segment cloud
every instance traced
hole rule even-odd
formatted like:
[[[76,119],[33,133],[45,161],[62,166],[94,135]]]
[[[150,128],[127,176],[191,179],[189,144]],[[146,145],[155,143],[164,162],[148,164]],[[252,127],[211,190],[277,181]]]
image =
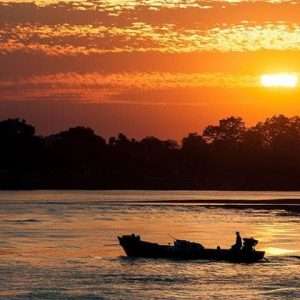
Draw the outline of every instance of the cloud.
[[[112,74],[90,73],[81,74],[77,73],[60,73],[49,75],[37,76],[16,80],[4,80],[0,81],[0,87],[2,92],[0,95],[0,100],[4,101],[9,100],[47,100],[51,99],[56,100],[64,100],[109,103],[116,101],[124,103],[132,103],[130,97],[121,99],[123,94],[155,91],[164,90],[175,90],[211,88],[253,88],[258,87],[259,83],[257,76],[251,75],[242,75],[215,73],[167,73],[153,72],[149,73],[135,72],[130,73],[116,73]],[[135,102],[142,103],[143,99],[133,101]]]
[[[249,3],[253,4],[258,1],[252,0],[171,0],[173,1],[165,0],[133,0],[129,1],[119,0],[104,0],[100,1],[94,0],[28,0],[2,0],[1,2],[5,4],[20,4],[29,3],[34,4],[40,7],[43,7],[61,4],[72,5],[76,9],[89,9],[103,11],[107,11],[113,14],[119,14],[124,11],[137,9],[141,7],[148,7],[153,10],[158,10],[166,8],[168,9],[181,8],[179,9],[193,8],[208,9],[214,7],[215,4],[225,6],[235,5],[239,3]],[[259,2],[268,3],[289,3],[293,4],[296,1],[290,0],[262,0]]]
[[[109,6],[108,10],[105,9],[105,4],[100,11],[93,5],[88,6],[83,10],[72,4],[72,2],[61,2],[58,4],[51,4],[51,1],[47,1],[47,5],[42,7],[37,5],[34,1],[27,3],[21,3],[15,2],[7,4],[1,1],[0,6],[0,24],[20,24],[27,23],[45,25],[72,24],[76,25],[99,24],[110,27],[114,26],[118,27],[129,26],[134,22],[143,22],[154,26],[169,23],[171,23],[179,27],[192,29],[197,28],[204,28],[211,27],[215,24],[236,24],[246,20],[259,23],[268,21],[275,23],[281,21],[293,23],[300,23],[300,17],[299,11],[300,7],[300,3],[287,1],[277,1],[273,2],[259,1],[225,2],[213,1],[209,3],[210,9],[206,9],[200,8],[194,5],[170,5],[175,2],[168,1],[169,5],[163,6],[161,1],[157,1],[153,4],[162,5],[153,9],[152,5],[138,5],[133,9],[128,7],[128,1],[121,1],[126,6]],[[118,11],[118,13],[112,13],[111,9]],[[133,4],[130,0],[129,5]]]
[[[22,24],[13,26],[7,25],[1,30],[0,47],[0,53],[4,54],[17,51],[34,52],[41,52],[51,56],[67,56],[130,52],[190,53],[197,52],[238,52],[266,50],[275,50],[279,51],[292,50],[300,50],[300,26],[296,24],[279,23],[275,24],[267,23],[260,25],[245,22],[237,25],[222,25],[205,30],[199,29],[190,29],[178,28],[172,24],[165,24],[161,26],[154,26],[144,23],[134,23],[128,27],[108,27],[100,25],[72,25],[68,24],[51,26],[31,24]]]

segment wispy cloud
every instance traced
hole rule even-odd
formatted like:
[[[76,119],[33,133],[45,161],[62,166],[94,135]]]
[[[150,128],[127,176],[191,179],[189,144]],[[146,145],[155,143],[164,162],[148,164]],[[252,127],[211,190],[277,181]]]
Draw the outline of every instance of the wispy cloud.
[[[116,73],[112,74],[90,73],[83,74],[73,73],[60,73],[42,76],[35,76],[18,80],[6,80],[0,81],[0,86],[2,93],[0,96],[0,100],[40,100],[59,99],[76,101],[97,102],[114,102],[117,96],[130,92],[182,89],[191,88],[253,88],[259,86],[259,80],[257,76],[253,75],[240,75],[216,73],[194,73],[190,74],[180,73],[161,73],[157,72],[147,73],[136,72],[134,73]],[[123,102],[132,102],[129,100],[123,100]],[[141,98],[140,103],[144,102]]]
[[[2,0],[1,2],[6,4],[17,3],[32,3],[38,6],[43,7],[51,5],[60,4],[70,4],[76,8],[81,9],[88,9],[101,10],[108,11],[112,13],[119,13],[125,10],[131,10],[136,9],[143,6],[148,7],[154,10],[165,8],[196,8],[207,9],[212,8],[215,4],[228,5],[235,5],[238,3],[255,3],[259,1],[253,0],[171,0],[173,1],[165,0],[133,0],[129,1],[119,0],[101,0],[103,1],[95,0],[28,0]],[[259,2],[272,3],[296,3],[292,0],[262,0]]]
[[[28,78],[10,81],[0,81],[0,87],[25,86],[50,86],[54,88],[61,87],[90,87],[95,88],[99,87],[122,88],[126,89],[131,88],[136,88],[146,90],[153,89],[183,87],[226,87],[230,88],[235,87],[256,87],[259,81],[257,76],[253,75],[240,75],[217,73],[192,73],[188,74],[184,73],[164,73],[156,72],[148,73],[135,72],[131,73],[116,73],[112,74],[90,73],[85,74],[73,73],[59,73],[50,75],[29,77]]]
[[[75,25],[100,24],[109,27],[128,27],[134,22],[139,22],[154,25],[152,26],[171,23],[179,27],[193,29],[206,28],[214,26],[214,24],[237,24],[245,20],[260,23],[268,21],[275,23],[281,21],[293,23],[300,23],[300,17],[299,13],[300,5],[300,1],[285,2],[279,1],[271,2],[261,1],[223,2],[213,1],[204,9],[196,5],[187,6],[182,4],[175,6],[173,1],[168,1],[166,6],[154,7],[150,5],[140,5],[134,8],[130,7],[133,1],[122,1],[120,5],[109,6],[107,10],[104,5],[101,10],[97,9],[95,5],[104,4],[98,1],[81,9],[76,4],[80,3],[81,6],[84,2],[61,2],[52,5],[50,0],[46,6],[38,6],[35,2],[23,3],[4,3],[0,0],[0,25],[7,23],[14,24],[23,24],[28,23],[46,25],[71,24]],[[152,5],[159,5],[164,2],[156,1]]]

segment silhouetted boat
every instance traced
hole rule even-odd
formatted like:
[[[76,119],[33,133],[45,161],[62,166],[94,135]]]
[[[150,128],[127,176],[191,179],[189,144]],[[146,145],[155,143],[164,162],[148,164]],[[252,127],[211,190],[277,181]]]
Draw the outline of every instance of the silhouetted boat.
[[[175,240],[173,245],[162,245],[150,242],[142,241],[139,236],[133,234],[131,235],[123,235],[122,237],[118,237],[119,242],[128,257],[158,258],[181,260],[219,260],[234,262],[248,262],[246,263],[256,262],[264,258],[265,252],[263,251],[256,251],[253,247],[259,242],[252,238],[244,239],[244,245],[241,250],[227,249],[220,249],[220,246],[216,249],[206,249],[199,243],[191,242],[184,240]]]

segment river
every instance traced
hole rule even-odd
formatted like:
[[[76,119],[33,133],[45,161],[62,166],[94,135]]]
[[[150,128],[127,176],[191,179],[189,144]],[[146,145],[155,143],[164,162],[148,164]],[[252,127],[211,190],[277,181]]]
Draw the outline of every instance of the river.
[[[0,195],[0,299],[199,299],[300,299],[300,215],[285,209],[262,208],[228,209],[222,205],[222,201],[239,200],[244,203],[250,200],[300,199],[300,192],[221,192],[209,191],[205,192],[189,191],[2,191]],[[206,247],[217,247],[226,248],[233,244],[238,229],[243,237],[254,237],[260,241],[256,249],[265,250],[269,261],[250,265],[203,261],[181,262],[163,260],[135,259],[127,259],[117,241],[118,235],[135,233],[141,235],[142,239],[163,243],[173,242],[168,233],[177,238],[200,242]],[[209,207],[211,200],[219,200],[221,205]],[[207,201],[207,205],[196,203],[197,200]]]

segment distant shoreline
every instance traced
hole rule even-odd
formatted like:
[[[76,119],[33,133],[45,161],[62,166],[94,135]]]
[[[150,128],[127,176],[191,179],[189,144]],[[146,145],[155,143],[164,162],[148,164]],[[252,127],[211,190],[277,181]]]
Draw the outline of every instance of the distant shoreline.
[[[242,204],[246,203],[251,204],[278,204],[276,205],[283,204],[285,205],[290,204],[296,204],[300,205],[300,199],[292,198],[288,199],[264,199],[260,200],[242,199],[198,199],[193,200],[189,199],[185,200],[152,200],[146,201],[144,202],[151,203],[190,203],[203,204],[207,203],[218,204],[225,204],[229,203],[236,204]]]
[[[189,204],[193,205],[194,204],[201,207],[210,208],[234,209],[243,210],[249,209],[260,210],[284,210],[293,213],[300,213],[300,199],[283,199],[261,200],[231,200],[227,199],[223,200],[218,200],[160,200],[146,201],[142,203],[151,204]]]
[[[242,205],[223,205],[222,208],[225,209],[238,209],[242,210],[247,209],[266,210],[284,210],[290,212],[296,213],[300,213],[300,205],[275,205],[277,204],[271,205],[244,205],[240,204]],[[213,207],[215,208],[218,206],[214,205],[210,205],[209,207]],[[204,206],[207,207],[209,206]]]
[[[236,204],[222,204],[220,203],[219,205],[213,204],[200,204],[196,206],[198,207],[213,208],[230,209],[245,210],[251,209],[256,210],[282,210],[294,213],[300,213],[300,203],[296,205],[290,204],[285,205],[283,204],[271,204],[267,205],[261,204],[242,204],[244,203]],[[182,203],[176,203],[179,204],[184,204]],[[192,203],[187,203],[190,204],[194,204]]]
[[[31,201],[30,198],[31,193],[36,194],[35,192],[48,195],[47,203],[57,203],[55,204],[67,203],[71,204],[77,201],[75,195],[79,194],[83,196],[91,193],[95,196],[92,199],[88,198],[87,202],[106,203],[111,205],[162,206],[160,207],[179,206],[186,206],[203,207],[211,209],[215,208],[245,210],[282,210],[291,213],[300,214],[300,192],[297,199],[298,193],[294,195],[292,190],[290,196],[287,191],[234,191],[200,190],[196,191],[190,190],[115,190],[107,190],[61,189],[52,190],[40,189],[19,189],[17,190],[0,190],[1,199],[8,199],[10,196],[19,195],[23,196],[15,201]],[[122,198],[121,195],[134,195],[134,198]],[[115,201],[111,198],[106,198],[107,194],[109,196],[116,195]],[[55,194],[61,195],[61,198],[56,198]],[[232,192],[232,196],[228,196],[228,192]],[[142,197],[147,194],[147,199]],[[30,197],[26,199],[26,195]]]
[[[300,213],[300,199],[275,199],[255,200],[243,199],[239,200],[233,199],[234,200],[226,199],[202,199],[200,200],[152,200],[140,202],[136,201],[130,201],[130,203],[152,204],[173,205],[171,204],[184,205],[194,205],[207,208],[237,209],[240,210],[252,209],[257,210],[284,210],[293,213]]]

